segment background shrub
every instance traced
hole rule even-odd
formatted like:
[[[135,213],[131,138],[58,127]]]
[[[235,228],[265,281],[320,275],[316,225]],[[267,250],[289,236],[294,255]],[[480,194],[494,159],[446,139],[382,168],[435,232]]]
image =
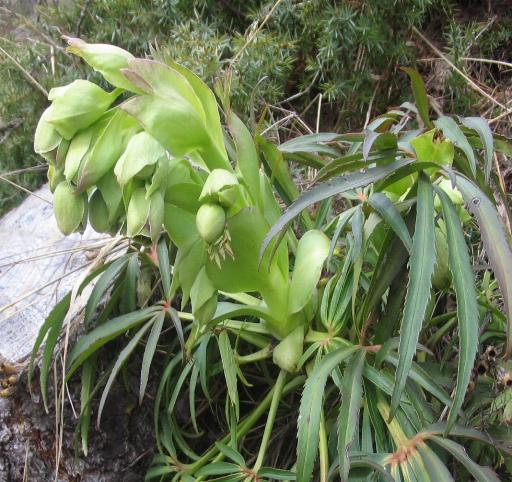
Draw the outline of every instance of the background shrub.
[[[506,1],[438,0],[311,0],[303,2],[284,0],[271,12],[274,2],[253,0],[86,0],[53,2],[10,1],[0,11],[0,94],[0,171],[4,173],[41,164],[31,150],[37,115],[46,103],[44,95],[27,77],[28,72],[44,90],[84,75],[83,65],[66,54],[60,36],[64,34],[81,37],[88,41],[114,43],[140,56],[152,51],[155,57],[177,59],[211,83],[237,57],[232,83],[233,108],[247,118],[251,112],[260,114],[264,105],[280,103],[280,109],[271,109],[266,119],[270,124],[294,111],[315,130],[319,97],[321,93],[321,130],[347,130],[363,124],[368,112],[379,112],[406,99],[407,79],[397,71],[400,65],[416,65],[427,78],[428,91],[435,95],[439,109],[464,114],[475,111],[492,117],[493,104],[469,88],[466,80],[451,71],[412,30],[415,26],[437,45],[451,60],[505,106],[511,85],[511,76],[504,66],[468,60],[472,58],[506,60],[512,33],[512,15]],[[24,193],[4,181],[0,186],[0,212],[7,210],[23,197]],[[42,171],[36,170],[10,176],[11,180],[31,190],[45,180]],[[250,37],[253,42],[239,53]]]

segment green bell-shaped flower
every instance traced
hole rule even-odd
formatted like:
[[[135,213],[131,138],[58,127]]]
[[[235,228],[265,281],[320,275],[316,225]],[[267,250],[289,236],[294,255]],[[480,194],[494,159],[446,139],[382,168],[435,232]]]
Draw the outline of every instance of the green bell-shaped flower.
[[[53,125],[61,136],[69,140],[80,130],[88,127],[101,117],[120,93],[120,90],[115,90],[109,93],[105,91],[95,84],[85,80],[76,80],[70,84],[62,87],[55,88],[51,90],[48,97],[52,104],[51,110],[48,116],[48,122]]]

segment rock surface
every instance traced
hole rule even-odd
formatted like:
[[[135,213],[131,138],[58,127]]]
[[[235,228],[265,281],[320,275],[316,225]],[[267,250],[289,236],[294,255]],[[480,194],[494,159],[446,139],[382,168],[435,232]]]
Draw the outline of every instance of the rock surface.
[[[24,361],[30,353],[39,329],[51,309],[74,285],[94,254],[106,241],[105,236],[97,234],[89,227],[84,234],[63,235],[59,230],[53,215],[52,196],[47,186],[44,186],[27,199],[18,207],[0,219],[0,238],[2,242],[0,250],[0,361],[19,362]]]

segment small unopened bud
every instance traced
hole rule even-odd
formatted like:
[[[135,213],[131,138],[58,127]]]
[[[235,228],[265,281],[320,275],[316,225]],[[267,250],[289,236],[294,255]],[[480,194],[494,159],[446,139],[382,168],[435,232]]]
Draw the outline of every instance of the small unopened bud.
[[[61,182],[55,190],[53,200],[54,212],[56,220],[60,230],[66,235],[68,235],[75,231],[79,227],[83,220],[86,209],[86,201],[83,195],[76,192],[71,185],[66,182]]]
[[[201,237],[205,241],[210,244],[215,242],[221,235],[225,229],[226,217],[224,209],[220,205],[208,203],[201,206],[198,211],[196,217],[196,226]]]

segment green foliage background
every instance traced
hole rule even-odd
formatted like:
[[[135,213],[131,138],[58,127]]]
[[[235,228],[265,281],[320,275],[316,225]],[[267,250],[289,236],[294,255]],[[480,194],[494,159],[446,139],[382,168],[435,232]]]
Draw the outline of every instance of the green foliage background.
[[[442,109],[464,114],[474,110],[481,113],[483,106],[464,80],[448,71],[436,69],[442,62],[417,62],[419,57],[431,57],[432,53],[410,30],[415,27],[422,31],[449,55],[456,64],[478,76],[482,85],[510,87],[510,76],[497,66],[469,67],[463,57],[477,57],[507,60],[507,47],[512,39],[512,14],[504,1],[485,2],[466,0],[335,0],[282,1],[254,37],[255,31],[268,14],[275,2],[252,0],[86,0],[52,2],[13,2],[0,10],[0,46],[46,89],[84,75],[83,65],[64,52],[61,35],[79,36],[90,42],[106,42],[118,45],[139,56],[156,50],[156,58],[174,58],[212,83],[252,35],[254,39],[237,61],[232,88],[234,110],[248,117],[251,112],[260,113],[265,103],[275,104],[298,93],[304,93],[282,106],[296,112],[313,127],[316,116],[316,99],[323,94],[321,130],[341,129],[349,130],[363,124],[370,104],[375,113],[399,103],[408,96],[407,79],[397,71],[400,65],[415,65],[431,78],[430,86]],[[48,101],[11,59],[0,51],[0,171],[4,173],[42,163],[32,151],[33,134],[38,116]],[[0,213],[12,207],[25,195],[4,181],[0,186]],[[11,176],[11,180],[31,189],[44,182],[43,170]]]

